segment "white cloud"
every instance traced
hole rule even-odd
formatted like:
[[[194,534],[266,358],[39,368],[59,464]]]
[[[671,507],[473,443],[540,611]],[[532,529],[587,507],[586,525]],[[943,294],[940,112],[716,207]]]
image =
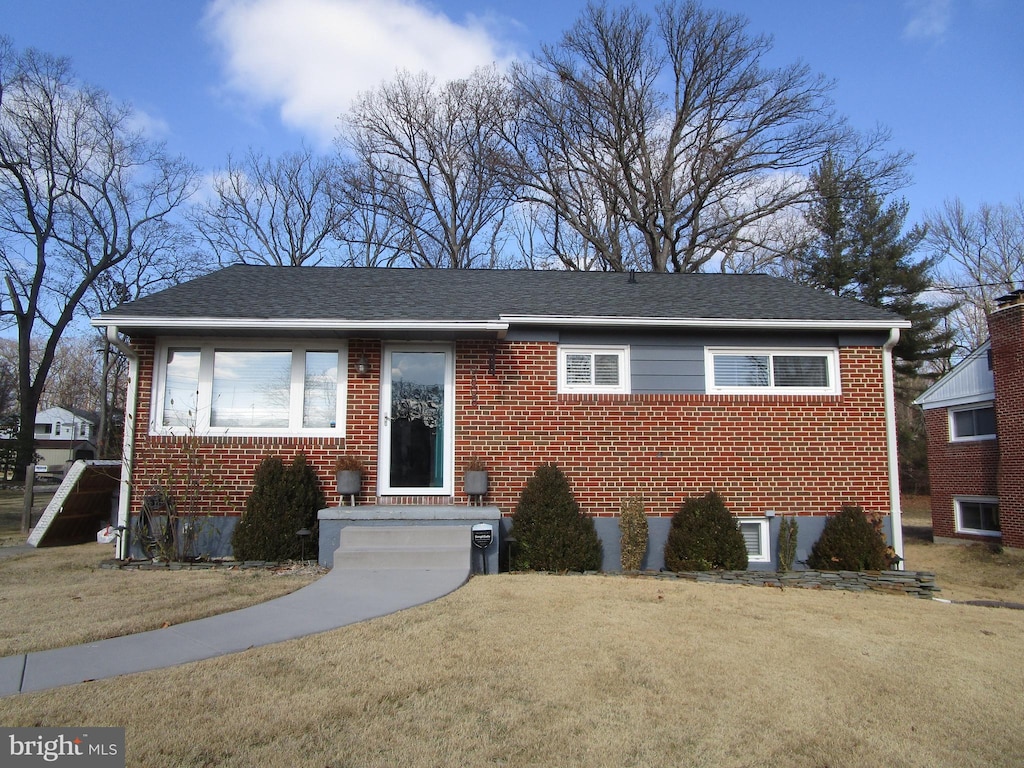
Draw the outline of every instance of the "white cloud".
[[[169,123],[164,119],[133,105],[131,114],[128,121],[129,128],[138,132],[153,140],[161,140],[166,138],[171,132]]]
[[[308,135],[315,143],[326,144],[336,135],[339,117],[356,95],[394,76],[397,70],[427,71],[441,79],[466,76],[477,66],[506,62],[508,57],[487,23],[474,17],[460,24],[411,0],[213,0],[204,19],[214,39],[222,49],[227,87],[258,105],[279,108],[282,122]]]
[[[908,0],[905,4],[909,11],[911,16],[903,31],[903,37],[910,39],[939,40],[943,38],[952,20],[952,0]]]

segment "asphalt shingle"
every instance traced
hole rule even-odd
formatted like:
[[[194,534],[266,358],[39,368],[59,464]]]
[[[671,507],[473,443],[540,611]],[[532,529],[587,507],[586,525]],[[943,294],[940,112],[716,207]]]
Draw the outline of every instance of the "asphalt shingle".
[[[893,313],[766,275],[636,273],[634,282],[625,273],[503,270],[440,270],[308,267],[304,268],[236,265],[123,305],[101,316],[97,321],[195,318],[260,320],[437,321],[473,322],[494,321],[507,316],[665,319],[842,321],[882,323],[899,320]]]

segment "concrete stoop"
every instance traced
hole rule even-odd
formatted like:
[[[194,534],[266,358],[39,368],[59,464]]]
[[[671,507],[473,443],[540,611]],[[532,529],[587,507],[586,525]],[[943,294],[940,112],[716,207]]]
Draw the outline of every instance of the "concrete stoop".
[[[399,570],[466,569],[470,567],[472,554],[471,525],[402,525],[398,526],[348,526],[342,530],[339,547],[334,556],[334,568],[341,571],[364,570]]]

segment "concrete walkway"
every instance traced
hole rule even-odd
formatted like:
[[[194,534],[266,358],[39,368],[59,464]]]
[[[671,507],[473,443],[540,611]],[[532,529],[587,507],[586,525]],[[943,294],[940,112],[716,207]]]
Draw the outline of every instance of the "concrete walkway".
[[[70,647],[0,658],[0,697],[188,663],[326,631],[429,602],[453,591],[467,582],[471,569],[470,526],[433,527],[430,541],[424,541],[421,532],[413,542],[400,526],[357,529],[343,535],[332,570],[317,581],[291,594],[248,608],[153,631]]]

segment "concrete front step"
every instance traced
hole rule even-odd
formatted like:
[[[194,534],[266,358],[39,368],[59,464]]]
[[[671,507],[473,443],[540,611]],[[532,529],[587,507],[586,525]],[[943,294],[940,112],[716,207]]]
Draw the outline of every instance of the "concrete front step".
[[[406,525],[402,526],[348,526],[342,530],[339,547],[334,556],[334,567],[346,570],[415,569],[465,569],[472,559],[471,526]]]

